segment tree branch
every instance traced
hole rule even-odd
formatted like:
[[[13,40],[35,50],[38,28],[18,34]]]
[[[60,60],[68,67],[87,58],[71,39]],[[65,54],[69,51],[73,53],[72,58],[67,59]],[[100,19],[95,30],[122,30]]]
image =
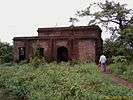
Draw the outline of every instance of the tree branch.
[[[107,22],[112,22],[118,24],[120,23],[118,22],[113,20],[109,20],[108,18],[108,20],[104,20],[100,18],[99,19],[100,21]]]

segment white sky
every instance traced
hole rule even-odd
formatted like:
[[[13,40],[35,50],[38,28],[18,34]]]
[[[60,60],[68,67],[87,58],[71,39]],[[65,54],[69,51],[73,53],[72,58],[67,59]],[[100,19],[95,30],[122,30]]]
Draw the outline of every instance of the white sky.
[[[0,0],[0,40],[3,42],[7,42],[12,43],[12,41],[13,37],[22,36],[36,36],[37,34],[36,30],[40,27],[55,27],[56,25],[59,26],[70,26],[69,19],[69,18],[74,16],[75,18],[75,14],[77,10],[81,10],[85,8],[91,3],[99,1],[105,1],[103,0]],[[132,8],[133,10],[133,0],[119,0],[120,1],[118,2],[126,3],[128,4],[128,8]],[[89,20],[84,19],[80,19],[82,20],[76,24],[79,25],[87,25],[88,21]],[[104,39],[109,36],[109,35],[103,32],[102,34],[102,38]],[[119,1],[117,0],[115,0],[115,1]]]

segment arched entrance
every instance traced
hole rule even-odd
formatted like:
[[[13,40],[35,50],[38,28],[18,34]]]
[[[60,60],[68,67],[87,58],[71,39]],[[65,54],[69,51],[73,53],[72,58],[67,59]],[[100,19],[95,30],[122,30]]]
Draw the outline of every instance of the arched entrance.
[[[67,62],[68,60],[68,49],[66,47],[62,46],[58,48],[57,51],[57,61],[59,62],[63,61]]]

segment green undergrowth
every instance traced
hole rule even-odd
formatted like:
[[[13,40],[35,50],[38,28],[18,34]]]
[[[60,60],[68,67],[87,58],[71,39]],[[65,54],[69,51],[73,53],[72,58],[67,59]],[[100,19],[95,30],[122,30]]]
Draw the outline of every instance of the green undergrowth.
[[[3,88],[10,90],[11,92],[20,97],[24,97],[30,100],[102,100],[106,98],[108,96],[127,96],[132,97],[133,95],[133,90],[131,90],[126,87],[117,85],[118,84],[113,83],[111,79],[107,77],[105,77],[100,73],[95,64],[91,63],[90,64],[86,63],[82,64],[82,63],[73,64],[72,67],[70,63],[62,63],[58,64],[56,63],[52,63],[46,64],[48,63],[40,64],[41,65],[35,64],[33,67],[33,63],[31,64],[13,65],[0,67],[0,87]]]
[[[117,63],[113,63],[115,64],[111,64],[110,67],[114,75],[120,76],[119,77],[124,79],[132,83],[133,83],[133,64]]]

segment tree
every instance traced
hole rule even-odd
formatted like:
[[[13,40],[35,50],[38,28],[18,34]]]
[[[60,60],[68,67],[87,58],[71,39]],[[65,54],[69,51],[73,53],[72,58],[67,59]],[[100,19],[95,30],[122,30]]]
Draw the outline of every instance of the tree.
[[[105,55],[107,56],[109,63],[113,61],[112,60],[113,57],[122,56],[126,58],[128,62],[132,62],[133,58],[133,49],[129,44],[129,43],[133,42],[133,41],[129,40],[131,39],[126,39],[128,38],[128,34],[127,36],[123,38],[125,40],[118,39],[115,41],[111,41],[113,40],[108,39],[104,41],[103,50]],[[127,42],[128,40],[130,42],[128,43]],[[119,39],[121,37],[120,35]],[[133,37],[133,32],[132,35]],[[125,41],[126,41],[126,42],[122,42]]]
[[[113,37],[117,36],[117,38],[109,39],[104,42],[104,47],[103,51],[107,57],[111,60],[112,57],[115,56],[123,56],[127,58],[129,60],[133,59],[133,14],[132,9],[128,9],[126,8],[126,4],[120,4],[119,2],[117,3],[113,1],[110,1],[106,0],[105,3],[95,3],[88,5],[90,6],[85,9],[80,11],[77,11],[77,15],[81,17],[87,16],[90,19],[88,24],[91,25],[100,24],[111,32],[112,36]],[[95,6],[97,10],[98,9],[96,12],[92,11],[93,6],[94,8]],[[118,35],[119,33],[119,37]]]
[[[122,35],[117,39],[119,39],[121,43],[124,43],[122,44],[128,48],[133,50],[133,26],[131,26],[127,28],[120,32],[122,33],[119,33]]]
[[[12,49],[13,47],[8,43],[4,43],[0,42],[0,65],[2,63],[6,63],[11,62],[13,58],[12,53]]]
[[[96,24],[103,24],[101,25],[107,28],[107,29],[111,30],[112,34],[114,34],[116,32],[121,31],[128,27],[129,25],[133,24],[133,14],[131,9],[127,9],[126,6],[126,4],[115,3],[114,1],[108,1],[106,0],[105,3],[94,3],[89,5],[89,7],[85,8],[87,9],[81,11],[77,11],[77,15],[82,17],[84,16],[88,16],[90,18],[89,25]],[[93,7],[97,7],[99,8],[95,8],[99,10],[95,12],[91,11],[91,7],[92,9]]]

